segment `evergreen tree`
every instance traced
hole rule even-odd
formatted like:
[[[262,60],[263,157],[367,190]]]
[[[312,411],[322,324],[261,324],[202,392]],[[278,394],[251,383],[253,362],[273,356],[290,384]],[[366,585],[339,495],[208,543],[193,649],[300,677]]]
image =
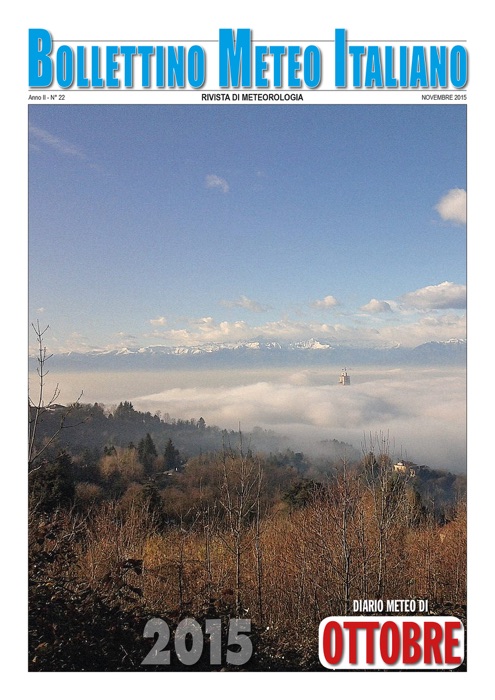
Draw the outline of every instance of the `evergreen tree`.
[[[60,507],[70,507],[74,501],[75,488],[72,456],[63,450],[54,461],[44,463],[40,468],[33,471],[29,474],[29,488],[31,503],[35,508],[47,513],[51,512]]]
[[[157,486],[154,481],[150,479],[145,484],[141,496],[142,500],[149,512],[153,517],[156,523],[160,526],[164,525],[165,521],[164,505]]]
[[[153,472],[154,460],[157,456],[157,451],[154,443],[149,433],[147,433],[145,438],[141,439],[138,445],[138,457],[144,468],[145,474],[149,475]]]
[[[132,403],[128,401],[124,401],[119,404],[116,409],[114,413],[114,418],[121,420],[131,420],[139,418],[139,413],[134,410]]]
[[[178,471],[181,465],[181,460],[179,451],[175,447],[170,437],[166,445],[164,456],[164,467],[165,471]]]

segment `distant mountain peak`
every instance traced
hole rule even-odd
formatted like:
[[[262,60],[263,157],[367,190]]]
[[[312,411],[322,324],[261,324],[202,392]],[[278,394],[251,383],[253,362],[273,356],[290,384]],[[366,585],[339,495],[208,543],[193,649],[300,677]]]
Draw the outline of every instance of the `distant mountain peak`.
[[[53,355],[52,366],[79,369],[101,369],[118,370],[179,368],[181,362],[189,362],[205,368],[283,366],[309,365],[336,366],[397,365],[436,365],[447,364],[466,365],[467,343],[466,338],[453,338],[443,341],[429,341],[413,348],[394,343],[371,346],[367,344],[335,344],[316,338],[312,338],[296,341],[284,341],[256,338],[247,341],[229,342],[213,342],[188,346],[151,345],[144,347],[127,347],[79,352],[74,351]],[[30,358],[32,369],[36,366],[36,355]]]

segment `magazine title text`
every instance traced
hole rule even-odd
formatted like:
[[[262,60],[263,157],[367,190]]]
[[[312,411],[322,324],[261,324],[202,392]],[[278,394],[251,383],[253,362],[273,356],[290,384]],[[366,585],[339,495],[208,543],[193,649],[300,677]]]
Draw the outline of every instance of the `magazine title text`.
[[[389,42],[367,43],[349,40],[346,29],[335,29],[333,38],[319,46],[313,43],[284,44],[279,42],[254,42],[251,28],[220,29],[216,51],[193,42],[169,44],[112,43],[88,44],[84,42],[76,45],[55,41],[47,29],[29,29],[29,87],[37,89],[205,89],[212,88],[235,89],[314,89],[322,88],[355,89],[463,89],[468,81],[468,52],[463,44],[397,44]],[[216,75],[216,82],[210,85],[207,78]]]

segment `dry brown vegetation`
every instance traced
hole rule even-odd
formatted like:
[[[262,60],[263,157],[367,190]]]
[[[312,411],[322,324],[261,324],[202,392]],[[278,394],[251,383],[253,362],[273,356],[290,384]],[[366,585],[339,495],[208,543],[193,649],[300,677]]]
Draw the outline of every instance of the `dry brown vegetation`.
[[[247,667],[256,670],[320,670],[317,654],[317,626],[325,616],[351,613],[353,599],[428,598],[431,612],[449,612],[465,618],[466,586],[466,503],[460,499],[451,509],[449,517],[440,519],[419,500],[408,478],[393,473],[388,455],[368,453],[359,465],[343,464],[319,484],[307,481],[284,500],[277,490],[267,491],[263,459],[234,450],[193,461],[175,481],[157,491],[132,481],[140,472],[126,451],[102,458],[102,475],[109,479],[117,471],[129,481],[121,499],[102,499],[102,488],[80,483],[76,489],[77,508],[42,512],[34,501],[30,521],[31,668],[43,670],[84,669],[146,670],[139,664],[152,643],[141,638],[145,621],[156,615],[175,623],[187,616],[195,619],[241,617],[253,620],[254,654]],[[61,645],[60,634],[78,640],[76,655],[67,639]],[[64,624],[49,617],[64,609]],[[119,641],[118,652],[113,649],[111,639]]]

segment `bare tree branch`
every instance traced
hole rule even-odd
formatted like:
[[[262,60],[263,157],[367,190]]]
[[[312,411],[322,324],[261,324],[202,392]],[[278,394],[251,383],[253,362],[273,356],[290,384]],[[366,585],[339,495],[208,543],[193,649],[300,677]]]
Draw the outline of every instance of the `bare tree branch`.
[[[36,444],[41,420],[43,415],[54,408],[60,395],[58,382],[49,400],[45,404],[45,380],[49,372],[46,366],[47,361],[54,355],[47,353],[47,349],[44,343],[44,336],[49,328],[48,324],[43,330],[38,319],[36,323],[32,323],[37,343],[37,365],[38,385],[37,400],[35,401],[28,395],[29,424],[28,445],[28,472],[38,471],[44,464],[34,465],[56,439],[63,429],[81,424],[84,420],[77,424],[69,426],[65,425],[67,418],[78,404],[83,395],[82,390],[76,401],[61,414],[59,425],[47,440],[41,445]]]

